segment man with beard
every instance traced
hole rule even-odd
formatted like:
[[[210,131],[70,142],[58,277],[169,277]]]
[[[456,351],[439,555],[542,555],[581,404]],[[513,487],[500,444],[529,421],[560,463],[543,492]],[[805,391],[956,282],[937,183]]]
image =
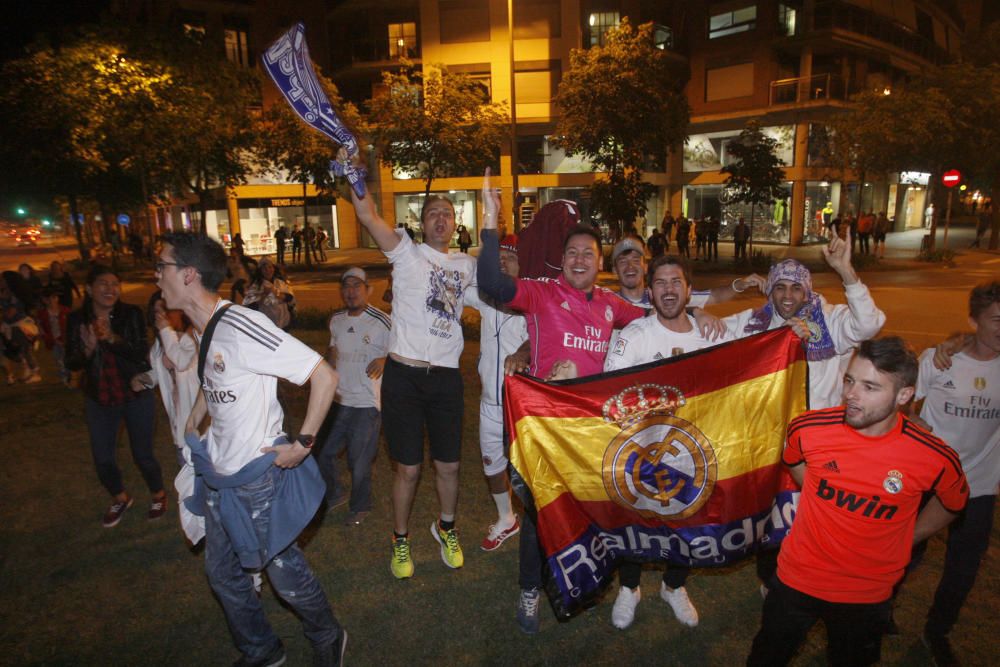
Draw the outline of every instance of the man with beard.
[[[728,330],[719,340],[713,341],[703,335],[694,319],[686,310],[691,297],[691,272],[686,260],[675,256],[660,256],[652,261],[648,273],[649,290],[655,315],[635,320],[622,330],[605,361],[604,371],[613,371],[658,360],[711,346],[735,338],[732,321],[723,320]],[[660,597],[670,605],[678,621],[689,627],[697,626],[699,620],[697,611],[690,599],[684,585],[691,568],[670,564],[665,570],[660,590]],[[641,594],[639,586],[641,573],[641,564],[626,560],[619,569],[620,589],[612,611],[612,623],[616,628],[625,629],[632,623]]]
[[[843,377],[843,406],[806,412],[790,422],[782,460],[802,489],[793,529],[785,539],[762,613],[762,626],[754,640],[747,665],[787,665],[818,619],[826,624],[829,660],[836,665],[871,665],[880,659],[881,639],[888,622],[893,585],[900,579],[910,558],[911,547],[946,526],[965,505],[969,490],[957,453],[942,441],[906,418],[900,411],[914,396],[918,365],[915,355],[900,337],[889,337],[861,342]]]

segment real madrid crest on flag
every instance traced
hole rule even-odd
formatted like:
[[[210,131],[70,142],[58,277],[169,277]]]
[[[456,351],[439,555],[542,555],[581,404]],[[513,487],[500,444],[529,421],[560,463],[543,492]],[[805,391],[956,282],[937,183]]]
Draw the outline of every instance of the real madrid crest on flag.
[[[610,443],[604,456],[603,473],[605,487],[611,500],[650,519],[684,519],[697,512],[711,495],[716,480],[717,464],[714,451],[707,437],[693,424],[672,414],[686,402],[679,388],[667,385],[643,384],[628,388],[607,401],[603,408],[604,420],[619,424],[623,429]]]

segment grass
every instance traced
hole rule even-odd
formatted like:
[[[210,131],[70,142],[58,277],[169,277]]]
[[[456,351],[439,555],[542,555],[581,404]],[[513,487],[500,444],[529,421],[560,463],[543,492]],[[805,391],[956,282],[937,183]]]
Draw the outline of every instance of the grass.
[[[118,453],[127,484],[138,501],[116,529],[104,530],[98,522],[108,502],[92,468],[80,394],[49,381],[41,385],[0,388],[0,422],[7,456],[0,477],[0,665],[225,665],[236,658],[222,613],[203,577],[203,555],[191,551],[183,540],[173,506],[165,519],[150,524],[144,517],[148,495],[122,441]],[[758,625],[761,602],[752,561],[725,569],[695,571],[687,584],[702,617],[698,629],[683,629],[658,597],[658,571],[643,572],[644,598],[632,628],[622,633],[609,624],[615,587],[602,603],[566,623],[557,623],[545,608],[541,634],[530,638],[519,633],[513,616],[517,594],[517,539],[488,555],[477,547],[495,512],[481,472],[477,445],[478,379],[475,374],[476,343],[468,343],[462,361],[467,396],[459,523],[466,555],[466,567],[454,572],[444,566],[428,530],[437,508],[432,477],[425,468],[410,524],[417,572],[411,580],[395,581],[388,571],[391,473],[383,444],[375,468],[373,514],[361,530],[342,527],[346,506],[316,520],[302,537],[305,553],[350,635],[348,650],[350,664],[543,665],[719,664],[743,663]],[[884,665],[927,665],[930,659],[917,638],[941,568],[944,544],[938,536],[899,599],[896,618],[904,634],[884,641]],[[959,655],[970,666],[996,663],[1000,619],[989,611],[1000,590],[994,544],[952,638]],[[298,622],[265,585],[263,599],[269,618],[289,651],[289,665],[308,664],[309,649]],[[163,413],[157,421],[157,452],[168,481],[177,469]],[[816,628],[797,660],[796,665],[825,665],[823,628]],[[297,426],[304,410],[304,391],[284,385],[291,429]],[[327,345],[326,333],[303,330],[301,338],[318,350]],[[51,362],[42,351],[43,370],[52,378]]]

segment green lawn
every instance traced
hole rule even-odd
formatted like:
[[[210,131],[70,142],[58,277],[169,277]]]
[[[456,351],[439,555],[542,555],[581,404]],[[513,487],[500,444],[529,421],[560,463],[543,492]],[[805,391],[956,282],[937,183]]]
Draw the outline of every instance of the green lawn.
[[[8,455],[0,474],[0,665],[221,665],[236,659],[222,613],[203,576],[203,557],[186,547],[174,507],[162,521],[149,524],[145,518],[146,492],[123,439],[119,452],[126,481],[138,502],[113,530],[102,529],[99,520],[108,503],[91,464],[80,393],[47,380],[43,385],[0,387],[0,428]],[[488,555],[477,547],[495,512],[480,469],[477,439],[478,383],[474,368],[479,345],[469,342],[461,363],[468,389],[459,524],[466,556],[466,567],[454,572],[444,566],[428,529],[437,505],[431,475],[422,478],[411,522],[416,571],[412,580],[396,581],[389,572],[390,467],[383,447],[375,465],[375,511],[361,530],[340,525],[347,511],[345,506],[316,521],[303,537],[305,552],[349,634],[349,664],[393,665],[400,664],[742,664],[759,623],[760,599],[752,561],[723,571],[695,571],[687,586],[703,620],[697,629],[683,629],[658,597],[658,572],[644,572],[644,596],[634,626],[623,633],[609,624],[614,590],[602,603],[567,623],[557,623],[545,609],[541,634],[530,638],[520,633],[513,618],[517,594],[517,539]],[[898,601],[896,616],[903,635],[884,641],[884,665],[929,665],[918,636],[942,564],[943,542],[937,537]],[[1000,617],[988,611],[1000,592],[995,540],[954,636],[957,653],[970,665],[997,664]],[[274,627],[289,649],[289,665],[309,664],[309,648],[296,619],[265,586],[264,601]],[[177,469],[163,413],[157,427],[157,452],[169,481]],[[825,639],[821,627],[814,632],[796,664],[822,665]],[[304,409],[303,392],[287,387],[291,428],[296,429]],[[322,332],[302,332],[302,338],[319,350],[328,340]],[[51,361],[42,351],[43,369],[52,377]]]

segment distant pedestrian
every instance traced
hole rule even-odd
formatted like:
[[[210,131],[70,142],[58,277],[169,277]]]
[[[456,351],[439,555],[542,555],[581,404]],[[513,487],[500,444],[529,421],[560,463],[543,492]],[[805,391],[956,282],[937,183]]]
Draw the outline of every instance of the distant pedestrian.
[[[65,384],[69,385],[70,375],[65,366],[65,353],[67,320],[70,310],[59,302],[60,295],[57,289],[47,288],[43,293],[44,305],[37,310],[34,318],[40,332],[40,336],[46,347],[52,354],[60,380]]]
[[[690,250],[689,250],[691,226],[690,222],[684,215],[677,217],[676,226],[676,238],[678,255],[685,257],[690,259]]]
[[[285,264],[285,257],[286,243],[288,239],[288,229],[282,224],[275,232],[274,236],[276,248],[277,264],[284,266]]]
[[[55,289],[59,294],[59,301],[61,305],[72,310],[74,299],[74,295],[79,298],[81,294],[79,287],[77,286],[70,275],[65,271],[62,263],[58,261],[51,262],[46,288],[51,289]]]
[[[245,243],[240,233],[237,233],[233,236],[231,248],[235,251],[237,259],[241,262],[245,264]]]
[[[885,212],[881,212],[876,219],[873,230],[874,254],[880,259],[884,256],[886,237],[892,226],[892,224]]]
[[[706,218],[706,257],[707,261],[718,262],[718,242],[720,230],[720,221],[712,217]]]
[[[301,260],[301,256],[303,243],[303,233],[299,226],[295,225],[291,234],[292,242],[292,249],[293,263],[297,263]]]
[[[326,261],[327,258],[325,249],[328,236],[323,228],[319,226],[317,226],[315,238],[315,257],[317,261],[321,263]]]
[[[31,300],[30,293],[25,287],[23,279],[19,273],[11,271],[5,271],[0,282],[0,352],[3,356],[7,371],[7,384],[11,385],[19,381],[31,384],[41,382],[40,370],[33,354],[33,345],[38,334],[38,327],[30,316],[26,304]],[[20,374],[15,373],[20,365]]]
[[[652,259],[665,253],[665,242],[663,233],[659,229],[655,228],[649,237],[647,242],[647,246]]]
[[[671,213],[667,210],[661,222],[661,229],[664,239],[664,253],[669,252],[671,245],[670,241],[676,223]]]
[[[750,231],[748,226],[745,221],[744,217],[740,216],[737,224],[734,228],[733,234],[734,250],[734,259],[737,261],[747,261],[747,245]]]
[[[704,216],[694,222],[696,249],[696,260],[706,260],[707,236],[707,231],[708,221]]]
[[[30,264],[23,263],[19,265],[18,272],[22,279],[26,292],[27,302],[24,304],[28,312],[32,312],[43,305],[43,301],[42,297],[43,287],[42,283],[35,270]]]
[[[460,225],[457,232],[457,238],[460,250],[463,253],[467,253],[472,243],[472,237],[468,230],[464,225]]]
[[[857,234],[860,252],[865,255],[871,254],[870,243],[870,238],[875,226],[875,217],[872,210],[858,217],[857,226]]]

